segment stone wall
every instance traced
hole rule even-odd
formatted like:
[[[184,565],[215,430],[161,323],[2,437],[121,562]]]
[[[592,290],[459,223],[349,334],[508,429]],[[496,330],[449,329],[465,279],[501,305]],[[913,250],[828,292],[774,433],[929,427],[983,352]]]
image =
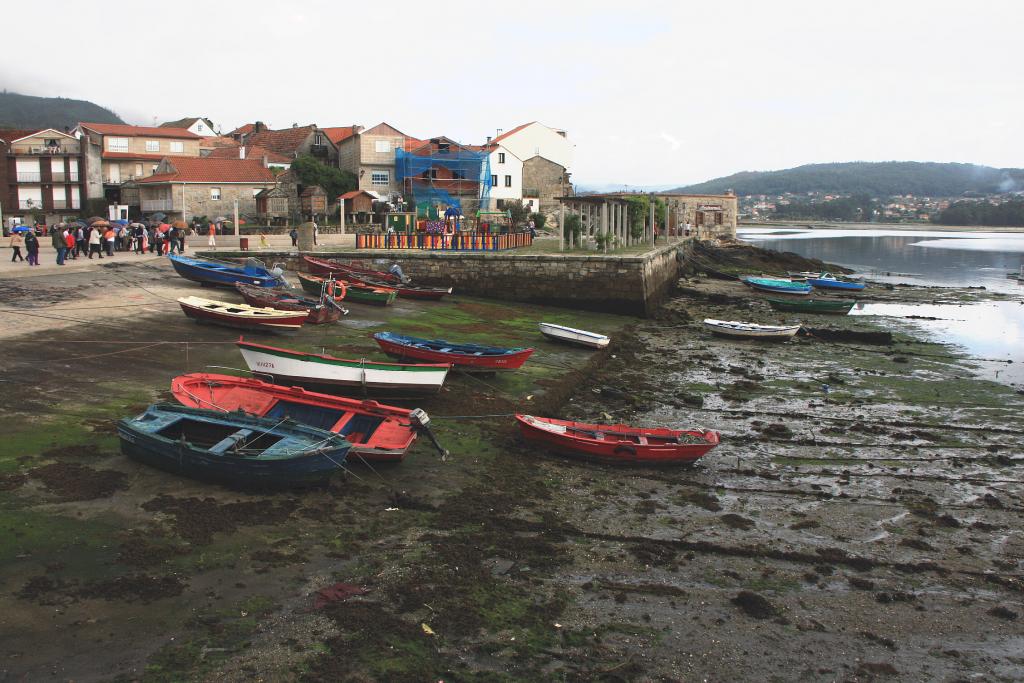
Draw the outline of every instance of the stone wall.
[[[319,258],[331,258],[343,261],[354,261],[368,267],[384,270],[393,262],[398,262],[405,273],[421,284],[453,287],[456,295],[460,294],[639,316],[651,316],[677,280],[679,259],[677,253],[688,248],[688,241],[664,246],[642,256],[517,254],[513,251],[493,253],[449,253],[418,251],[377,251],[357,250],[315,254]],[[285,252],[272,253],[262,252],[259,257],[268,263],[283,262],[292,270],[305,270],[297,254]],[[232,256],[218,250],[216,257]]]
[[[565,168],[541,156],[536,156],[523,162],[523,177],[522,184],[524,195],[529,191],[535,190],[539,191],[540,207],[538,212],[545,214],[549,225],[556,225],[560,206],[557,198],[571,193],[571,187],[567,181]]]

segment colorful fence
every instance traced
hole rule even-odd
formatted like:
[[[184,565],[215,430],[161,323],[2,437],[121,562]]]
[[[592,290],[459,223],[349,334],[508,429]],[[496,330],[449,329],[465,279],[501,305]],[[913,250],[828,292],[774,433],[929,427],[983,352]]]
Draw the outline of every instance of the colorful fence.
[[[450,235],[444,235],[420,233],[406,234],[399,233],[389,234],[356,234],[356,249],[412,249],[446,251],[495,251],[530,246],[533,238],[529,232],[519,233],[497,234],[467,232]]]

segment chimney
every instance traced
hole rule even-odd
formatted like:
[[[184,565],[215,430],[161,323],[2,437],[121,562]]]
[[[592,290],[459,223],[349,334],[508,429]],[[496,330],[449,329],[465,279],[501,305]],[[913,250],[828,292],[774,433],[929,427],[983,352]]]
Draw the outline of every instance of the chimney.
[[[245,160],[246,156],[246,150],[244,145],[239,147],[239,159]]]
[[[256,121],[254,125],[254,129],[253,132],[256,133],[260,132],[265,129],[265,125],[260,121]]]
[[[487,136],[486,139],[486,144],[489,145],[490,145],[492,138],[492,136]]]

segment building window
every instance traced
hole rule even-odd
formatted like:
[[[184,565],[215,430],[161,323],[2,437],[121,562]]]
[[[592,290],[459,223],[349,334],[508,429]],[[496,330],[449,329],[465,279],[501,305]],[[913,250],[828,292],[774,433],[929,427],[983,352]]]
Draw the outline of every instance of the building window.
[[[183,153],[184,149],[183,142],[179,141],[171,141],[170,144],[170,152],[179,154]]]
[[[198,123],[197,126],[197,132],[201,133],[202,132],[204,131],[204,127],[202,123]]]
[[[391,144],[390,140],[376,140],[375,143],[375,152],[385,154],[391,152]]]
[[[211,200],[215,201],[219,201],[221,198],[221,188],[217,187],[210,187],[210,194]]]
[[[129,152],[129,142],[128,138],[111,137],[107,139],[107,150],[113,152]]]
[[[496,175],[491,175],[491,183],[492,187],[494,187],[498,186],[498,176]]]
[[[153,140],[145,140],[145,146],[146,152],[160,152],[160,145],[159,141]]]
[[[323,145],[323,137],[320,133],[315,135],[314,144],[317,146]]]
[[[512,187],[512,176],[510,175],[505,175],[505,181],[504,183],[505,187]]]
[[[135,168],[135,176],[141,178],[143,175],[143,164],[141,163],[136,163]]]
[[[373,171],[371,174],[371,185],[386,186],[390,184],[390,173],[387,171]]]
[[[506,160],[505,157],[505,153],[498,153],[498,163],[500,164],[504,164]]]
[[[450,149],[450,143],[446,142],[439,142],[438,147],[438,151],[445,154],[449,153]]]

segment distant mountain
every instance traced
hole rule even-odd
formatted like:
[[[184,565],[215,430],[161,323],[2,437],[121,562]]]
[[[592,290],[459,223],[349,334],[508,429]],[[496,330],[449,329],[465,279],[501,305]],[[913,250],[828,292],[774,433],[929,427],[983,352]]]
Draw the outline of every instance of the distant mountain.
[[[731,189],[738,195],[800,193],[816,192],[884,197],[911,194],[916,196],[947,197],[959,196],[965,192],[988,193],[1010,192],[1024,189],[1024,169],[1015,168],[1001,169],[970,164],[922,162],[894,162],[860,162],[805,165],[785,170],[762,172],[746,171],[673,190],[679,192],[701,194],[719,194]]]
[[[40,97],[24,95],[5,91],[0,94],[0,127],[19,128],[53,128],[62,131],[65,127],[72,128],[80,122],[110,123],[121,124],[126,123],[113,112],[88,101],[68,99],[57,97]]]
[[[628,185],[620,183],[580,183],[575,186],[576,191],[580,194],[620,192],[626,191],[631,192],[656,192],[668,190],[675,186],[672,184],[646,185]]]

